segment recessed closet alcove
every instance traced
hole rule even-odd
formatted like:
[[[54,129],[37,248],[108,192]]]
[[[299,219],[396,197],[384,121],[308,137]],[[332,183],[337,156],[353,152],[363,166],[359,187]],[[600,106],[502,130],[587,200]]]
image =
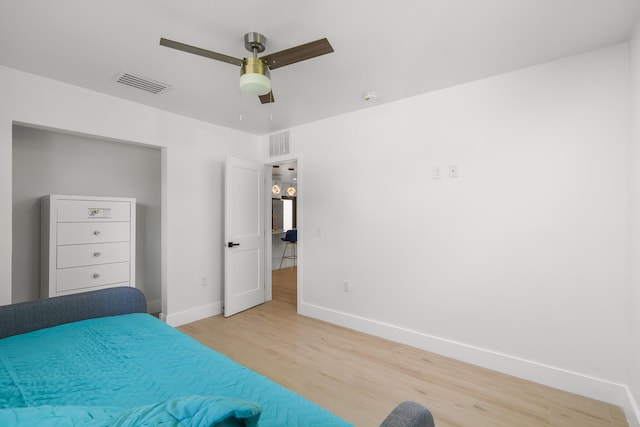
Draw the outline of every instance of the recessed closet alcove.
[[[136,286],[144,292],[149,303],[149,311],[160,311],[161,285],[161,150],[154,147],[20,125],[13,125],[12,167],[12,202],[13,210],[12,233],[12,303],[38,299],[40,286],[40,197],[50,194],[132,197],[137,198],[136,251]]]

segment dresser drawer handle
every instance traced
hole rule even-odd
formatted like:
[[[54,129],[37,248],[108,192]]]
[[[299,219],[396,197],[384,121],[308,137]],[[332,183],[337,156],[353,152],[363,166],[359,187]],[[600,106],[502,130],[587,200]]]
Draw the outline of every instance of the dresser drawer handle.
[[[96,279],[100,278],[100,274],[96,273],[94,273],[93,276],[94,279]]]
[[[100,235],[100,231],[98,230],[96,230],[92,233],[97,236]]]
[[[101,252],[94,252],[93,255],[94,257],[98,257],[101,256]]]

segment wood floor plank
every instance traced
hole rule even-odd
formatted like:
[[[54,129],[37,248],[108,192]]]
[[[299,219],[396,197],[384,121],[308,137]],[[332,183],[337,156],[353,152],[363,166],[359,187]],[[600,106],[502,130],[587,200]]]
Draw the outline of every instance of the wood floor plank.
[[[525,426],[548,427],[571,426],[598,427],[603,426],[628,427],[623,411],[617,407],[482,368],[418,349],[340,327],[296,314],[295,268],[280,270],[273,278],[273,301],[228,318],[216,316],[183,326],[179,329],[215,350],[264,375],[358,426],[378,426],[390,411],[403,400],[414,400],[430,408],[439,427],[469,426],[478,427]]]

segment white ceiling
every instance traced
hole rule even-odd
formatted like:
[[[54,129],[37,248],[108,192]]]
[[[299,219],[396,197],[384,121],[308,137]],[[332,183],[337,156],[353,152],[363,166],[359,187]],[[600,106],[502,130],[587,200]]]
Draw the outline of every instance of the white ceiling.
[[[294,184],[297,180],[297,162],[287,162],[279,163],[272,167],[272,181],[281,182],[287,184]]]
[[[223,126],[261,135],[301,124],[513,70],[627,40],[640,14],[640,0],[397,0],[393,1],[347,0],[304,1],[296,0],[54,0],[1,0],[0,5],[0,64]],[[276,102],[262,106],[256,97],[240,93],[238,87],[239,69],[235,66],[159,46],[160,36],[237,57],[248,56],[242,40],[245,32],[260,32],[269,39],[265,55],[327,36],[336,52],[272,71],[272,85]],[[123,70],[173,86],[171,90],[158,96],[114,82],[114,77]],[[367,90],[380,93],[376,102],[362,100]]]

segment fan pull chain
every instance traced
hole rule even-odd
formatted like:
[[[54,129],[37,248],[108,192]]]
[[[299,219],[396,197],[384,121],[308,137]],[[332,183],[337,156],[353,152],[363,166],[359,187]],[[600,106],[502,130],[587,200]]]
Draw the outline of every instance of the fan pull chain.
[[[271,77],[271,89],[272,89],[269,94],[270,97],[272,102],[271,101],[268,105],[269,113],[269,129],[272,133],[273,129],[273,107],[274,105],[272,97],[273,97],[273,77]]]

